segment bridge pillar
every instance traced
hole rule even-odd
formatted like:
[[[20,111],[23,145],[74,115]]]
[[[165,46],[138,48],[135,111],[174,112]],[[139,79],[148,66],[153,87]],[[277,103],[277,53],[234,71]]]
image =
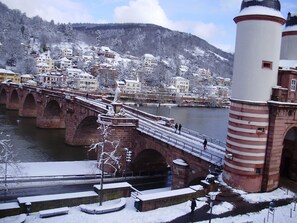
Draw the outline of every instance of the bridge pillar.
[[[173,159],[172,176],[172,189],[178,189],[187,187],[189,171],[189,166],[184,160],[180,159],[175,159],[174,161]]]

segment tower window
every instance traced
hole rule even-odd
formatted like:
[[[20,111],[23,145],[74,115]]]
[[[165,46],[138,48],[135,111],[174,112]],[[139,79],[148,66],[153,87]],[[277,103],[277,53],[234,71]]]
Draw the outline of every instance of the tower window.
[[[265,69],[266,68],[267,69],[271,69],[272,71],[272,63],[273,65],[272,61],[262,61],[262,68]]]
[[[297,83],[296,79],[292,79],[291,82],[291,91],[296,91],[296,83]]]
[[[255,168],[255,171],[257,175],[260,175],[262,170],[260,169],[262,168]]]

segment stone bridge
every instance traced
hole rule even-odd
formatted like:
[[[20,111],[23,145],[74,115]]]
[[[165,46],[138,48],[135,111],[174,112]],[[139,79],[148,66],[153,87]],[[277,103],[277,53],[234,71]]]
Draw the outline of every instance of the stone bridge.
[[[130,108],[119,103],[113,103],[99,96],[91,95],[87,98],[77,94],[61,91],[14,84],[0,84],[0,104],[5,105],[6,109],[18,110],[19,116],[36,118],[36,127],[41,128],[65,128],[65,142],[71,146],[89,145],[103,140],[100,132],[97,120],[99,114],[103,121],[110,124],[111,131],[109,140],[120,140],[120,148],[117,152],[121,155],[120,166],[126,166],[125,170],[134,172],[139,171],[158,172],[171,170],[172,174],[172,189],[181,188],[197,183],[209,173],[209,167],[211,164],[218,165],[222,165],[224,156],[224,151],[220,150],[213,152],[203,151],[201,142],[195,137],[184,133],[181,135],[175,134],[171,125],[174,120],[163,117],[155,116]],[[121,108],[125,108],[125,115],[107,115],[109,106],[113,106],[116,112]],[[132,162],[126,163],[126,154],[125,147],[132,151]],[[107,147],[106,150],[113,149]],[[106,172],[110,169],[105,168]],[[124,170],[120,169],[121,174]]]

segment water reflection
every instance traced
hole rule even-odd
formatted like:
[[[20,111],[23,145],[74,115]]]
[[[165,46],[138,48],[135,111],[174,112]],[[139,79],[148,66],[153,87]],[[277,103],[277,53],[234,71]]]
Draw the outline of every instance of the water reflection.
[[[13,145],[13,149],[16,155],[16,159],[23,162],[46,161],[61,161],[84,160],[88,158],[87,153],[87,148],[81,147],[75,147],[69,146],[65,144],[65,130],[61,129],[43,129],[37,128],[35,124],[36,120],[35,118],[25,118],[19,117],[17,111],[13,111],[7,110],[2,106],[0,109],[0,131],[10,136],[11,144]]]

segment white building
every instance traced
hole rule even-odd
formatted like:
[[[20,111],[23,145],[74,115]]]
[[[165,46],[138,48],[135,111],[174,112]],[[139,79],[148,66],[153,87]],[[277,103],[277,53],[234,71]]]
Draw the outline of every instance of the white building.
[[[99,86],[99,84],[96,78],[90,74],[86,73],[81,73],[74,77],[73,82],[73,88],[77,90],[82,91],[93,92],[98,90]]]
[[[37,75],[36,77],[38,85],[49,88],[54,87],[59,87],[57,88],[65,87],[65,76],[63,75],[59,72],[50,72],[48,73],[42,73]]]
[[[149,74],[151,74],[153,71],[155,65],[156,67],[157,62],[156,58],[153,55],[149,54],[144,54],[143,59],[143,69],[144,73]]]
[[[64,48],[63,52],[62,50],[63,57],[70,58],[72,58],[73,54],[73,50],[69,48]]]
[[[72,64],[71,60],[70,60],[65,57],[64,57],[59,60],[60,68],[64,70],[68,68],[72,68]]]
[[[47,51],[39,55],[36,59],[36,65],[38,72],[39,73],[48,72],[54,69],[54,62],[50,56],[50,51]]]
[[[122,80],[120,81],[116,81],[118,87],[120,88],[121,92],[126,93],[136,93],[141,91],[141,82],[140,84],[139,80]]]
[[[186,79],[182,77],[178,76],[179,77],[173,77],[170,84],[176,88],[177,89],[176,92],[179,93],[188,93],[189,91],[189,80]]]

